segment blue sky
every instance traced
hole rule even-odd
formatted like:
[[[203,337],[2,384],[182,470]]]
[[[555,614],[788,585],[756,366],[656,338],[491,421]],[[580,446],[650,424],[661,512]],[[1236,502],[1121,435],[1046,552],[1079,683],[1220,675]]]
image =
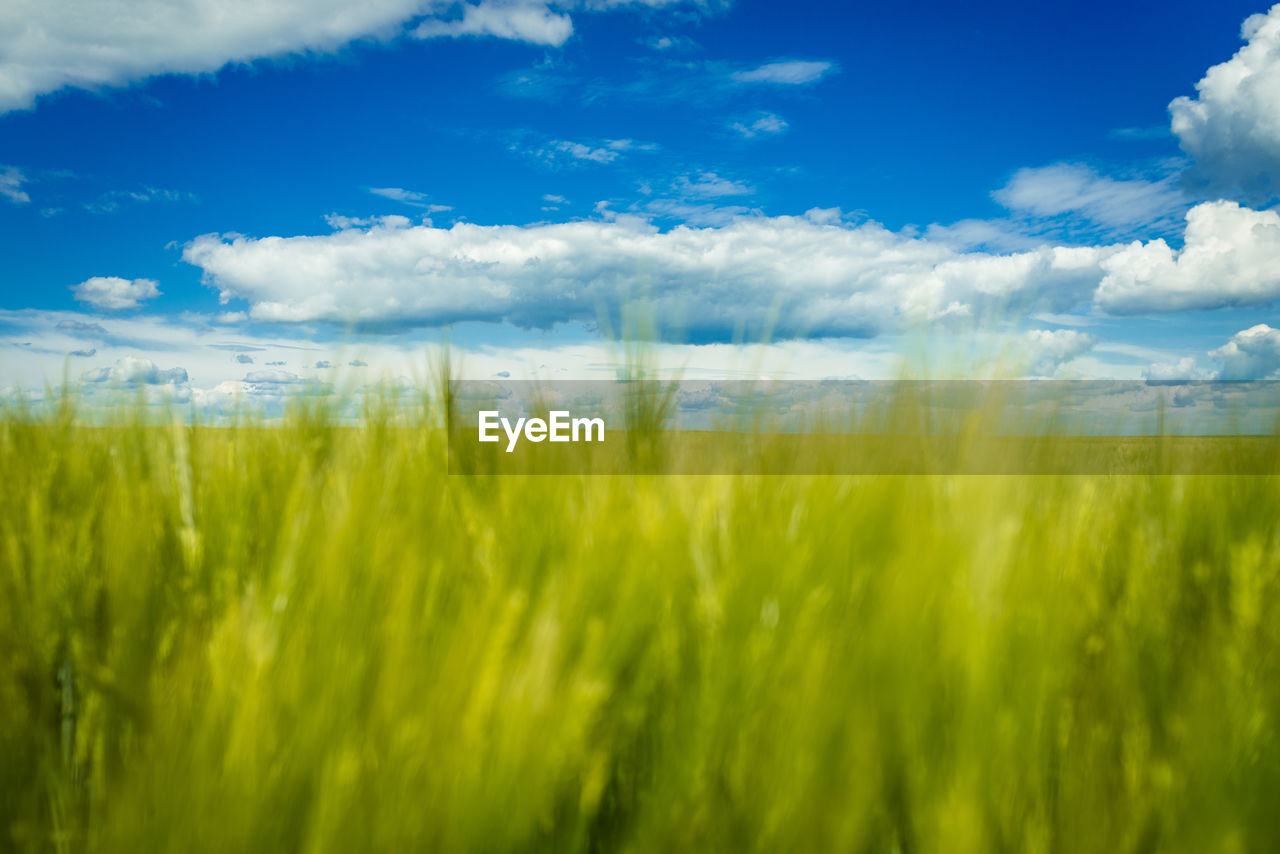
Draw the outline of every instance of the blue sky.
[[[1280,12],[1255,3],[855,4],[653,0],[375,0],[140,0],[123,8],[81,8],[63,0],[13,0],[0,13],[0,385],[38,387],[65,374],[79,381],[128,380],[207,400],[237,393],[264,394],[337,372],[408,377],[447,324],[470,373],[595,375],[612,370],[612,350],[600,333],[630,300],[647,299],[663,332],[662,363],[714,374],[763,369],[794,376],[882,376],[922,340],[947,363],[1000,357],[1007,369],[1029,376],[1273,376],[1280,367],[1275,301],[1280,292]],[[770,340],[748,357],[733,342]]]

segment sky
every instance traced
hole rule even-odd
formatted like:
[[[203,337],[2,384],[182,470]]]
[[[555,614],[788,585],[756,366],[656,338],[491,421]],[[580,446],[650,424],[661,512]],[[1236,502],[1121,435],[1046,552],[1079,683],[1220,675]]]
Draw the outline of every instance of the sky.
[[[923,373],[1070,378],[1243,379],[1280,377],[1280,5],[1131,2],[843,4],[749,0],[169,0],[9,0],[0,10],[0,389],[29,396],[64,381],[89,392],[122,383],[203,406],[383,380],[411,388],[445,339],[466,377],[604,378],[618,369],[618,337],[639,329],[654,338],[654,363],[685,376],[894,377],[908,358]]]

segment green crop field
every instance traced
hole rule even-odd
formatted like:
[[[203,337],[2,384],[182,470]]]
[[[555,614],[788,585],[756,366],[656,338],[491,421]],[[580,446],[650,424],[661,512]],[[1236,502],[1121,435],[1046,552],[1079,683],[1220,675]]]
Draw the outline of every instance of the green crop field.
[[[0,850],[77,852],[626,851],[1248,852],[1280,850],[1280,479],[1242,476],[449,476],[438,418],[370,411],[358,427],[300,407],[279,424],[167,425],[126,408],[91,423],[69,411],[0,417]]]

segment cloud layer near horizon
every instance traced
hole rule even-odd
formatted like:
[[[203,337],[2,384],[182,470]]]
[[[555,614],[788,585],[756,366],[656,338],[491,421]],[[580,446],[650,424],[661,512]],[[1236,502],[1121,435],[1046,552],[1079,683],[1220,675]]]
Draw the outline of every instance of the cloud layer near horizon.
[[[251,317],[257,321],[422,326],[476,319],[539,328],[612,317],[629,300],[645,300],[662,324],[696,337],[725,340],[740,334],[786,337],[868,336],[955,318],[1020,317],[1036,312],[1096,310],[1117,316],[1264,304],[1280,298],[1280,215],[1218,200],[1190,209],[1181,250],[1160,239],[1123,245],[1047,246],[1011,253],[963,252],[948,243],[890,231],[875,223],[848,225],[824,210],[801,217],[740,217],[721,227],[659,229],[638,218],[524,226],[482,226],[460,222],[447,230],[394,217],[324,235],[262,238],[204,235],[186,246],[183,259],[199,267],[224,300],[246,299]]]
[[[832,224],[829,211],[804,217],[743,217],[719,228],[678,227],[664,232],[637,218],[523,226],[480,226],[463,222],[445,230],[391,216],[367,227],[343,228],[330,235],[262,238],[203,236],[187,245],[183,258],[203,269],[207,283],[219,289],[224,300],[247,299],[250,317],[258,321],[431,325],[466,320],[500,321],[537,329],[610,317],[629,300],[644,300],[666,327],[702,338],[725,339],[735,336],[869,336],[915,324],[1000,311],[1063,311],[1087,299],[1098,280],[1098,264],[1112,249],[1049,247],[1014,254],[961,253],[943,244],[892,232],[877,224]]]

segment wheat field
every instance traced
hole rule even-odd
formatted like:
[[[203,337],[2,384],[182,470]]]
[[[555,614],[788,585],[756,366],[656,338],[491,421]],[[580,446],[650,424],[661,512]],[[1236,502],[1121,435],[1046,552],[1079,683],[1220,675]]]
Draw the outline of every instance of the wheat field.
[[[1280,850],[1275,798],[1280,790],[1280,481],[1269,476],[448,476],[443,432],[427,404],[415,412],[371,406],[353,427],[319,406],[298,406],[276,425],[245,416],[231,427],[165,420],[126,404],[104,418],[84,419],[71,404],[40,416],[11,409],[0,424],[0,850],[27,851],[521,851],[1234,852]]]

